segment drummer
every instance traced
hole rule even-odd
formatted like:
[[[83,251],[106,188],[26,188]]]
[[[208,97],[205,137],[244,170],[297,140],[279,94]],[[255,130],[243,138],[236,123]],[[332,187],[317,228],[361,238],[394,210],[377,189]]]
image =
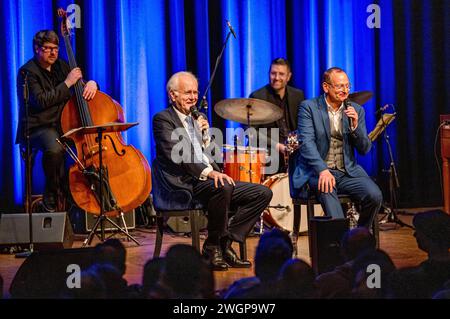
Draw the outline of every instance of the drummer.
[[[284,143],[288,136],[288,133],[297,129],[297,122],[298,108],[300,104],[304,99],[304,95],[303,91],[288,85],[292,75],[291,69],[289,61],[283,58],[276,58],[271,63],[269,74],[269,84],[251,93],[249,97],[267,101],[278,106],[283,110],[284,116],[280,119],[274,122],[256,127],[258,129],[263,127],[268,129],[267,147],[270,151],[273,142],[277,143],[275,147],[279,153],[279,167],[276,173],[287,172],[287,167],[284,159],[286,152],[286,147]],[[271,138],[270,128],[279,128],[279,133],[278,140]],[[260,140],[258,144],[262,145]]]

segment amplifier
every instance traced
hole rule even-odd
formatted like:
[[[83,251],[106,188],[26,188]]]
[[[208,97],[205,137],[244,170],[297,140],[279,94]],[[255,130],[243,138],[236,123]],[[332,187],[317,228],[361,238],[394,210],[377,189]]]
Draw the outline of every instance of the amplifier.
[[[311,253],[312,267],[317,275],[333,270],[337,266],[342,264],[343,260],[341,256],[340,247],[341,240],[346,232],[349,230],[349,223],[348,219],[332,219],[329,217],[315,217],[310,220],[311,229],[309,234],[311,243],[312,255]]]
[[[66,212],[55,212],[53,213],[36,213],[32,214],[33,243],[37,250],[50,249],[60,249],[72,247],[73,241],[73,233],[72,228],[68,220]],[[30,240],[29,233],[29,214],[1,214],[0,225],[0,246],[23,245],[28,244]]]

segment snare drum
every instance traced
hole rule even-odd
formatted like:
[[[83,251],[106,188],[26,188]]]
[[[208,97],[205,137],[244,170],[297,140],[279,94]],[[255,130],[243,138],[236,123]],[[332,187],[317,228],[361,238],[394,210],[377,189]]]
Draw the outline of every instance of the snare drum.
[[[283,173],[272,176],[266,179],[262,184],[270,188],[273,192],[273,196],[269,206],[264,213],[264,220],[266,224],[280,228],[287,231],[292,232],[293,230],[294,209],[290,195],[288,174]],[[299,232],[305,232],[308,230],[307,221],[307,213],[306,206],[302,205],[301,208],[301,220]],[[314,210],[315,216],[323,216],[323,211],[320,205],[315,205]]]
[[[236,181],[249,182],[260,184],[263,179],[264,165],[266,161],[266,150],[262,148],[240,147],[242,146],[234,147],[225,145],[224,150],[224,173],[232,178]]]

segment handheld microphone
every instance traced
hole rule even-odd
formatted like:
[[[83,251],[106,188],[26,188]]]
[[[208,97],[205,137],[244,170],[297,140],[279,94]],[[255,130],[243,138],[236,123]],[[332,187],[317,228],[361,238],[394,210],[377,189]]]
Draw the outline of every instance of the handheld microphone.
[[[227,20],[227,26],[229,27],[230,31],[236,40],[237,37],[235,32],[232,26],[231,27],[231,23]]]
[[[351,107],[350,100],[348,98],[344,100],[344,108],[347,110],[350,105]],[[353,123],[351,118],[349,117],[348,116],[348,121],[350,130],[353,131]]]
[[[190,108],[190,109],[192,117],[196,120],[197,120],[201,117],[203,117],[201,113],[198,110],[196,106],[197,105],[195,105]],[[208,131],[205,129],[203,129],[202,132],[202,139],[205,140],[208,138]]]
[[[197,105],[193,105],[190,109],[192,116],[196,121],[200,116],[201,115],[196,106]]]

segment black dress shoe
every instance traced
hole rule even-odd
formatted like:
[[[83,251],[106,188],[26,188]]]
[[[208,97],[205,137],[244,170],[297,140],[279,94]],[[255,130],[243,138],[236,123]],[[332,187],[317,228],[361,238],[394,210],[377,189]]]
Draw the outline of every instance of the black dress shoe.
[[[223,260],[222,252],[219,246],[204,246],[203,249],[203,256],[208,259],[214,271],[224,271],[228,270],[228,266],[224,259]]]
[[[223,250],[223,257],[226,262],[227,262],[228,266],[235,268],[250,268],[252,265],[250,261],[240,259],[236,253],[233,249],[231,245],[231,240],[225,243],[222,248]]]

